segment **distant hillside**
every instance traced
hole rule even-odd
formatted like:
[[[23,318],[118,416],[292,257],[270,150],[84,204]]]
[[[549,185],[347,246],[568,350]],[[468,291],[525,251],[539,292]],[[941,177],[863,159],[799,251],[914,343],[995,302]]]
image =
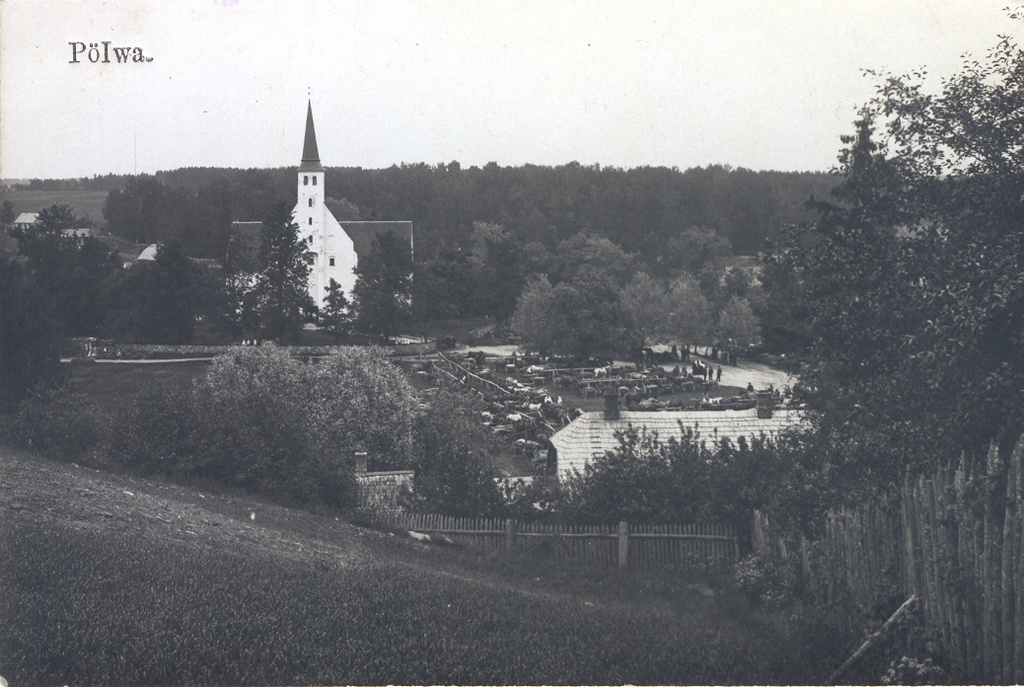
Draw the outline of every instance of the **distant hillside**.
[[[49,190],[5,190],[0,192],[0,200],[10,200],[14,206],[15,211],[19,214],[23,212],[37,212],[46,207],[56,204],[69,204],[77,216],[90,218],[98,228],[105,223],[102,212],[103,204],[108,194],[108,190],[75,190],[71,191]]]

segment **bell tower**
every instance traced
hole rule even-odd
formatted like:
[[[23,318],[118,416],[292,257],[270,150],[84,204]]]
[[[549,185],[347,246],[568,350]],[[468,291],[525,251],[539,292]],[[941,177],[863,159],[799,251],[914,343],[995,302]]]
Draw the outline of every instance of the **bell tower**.
[[[298,224],[299,236],[308,242],[307,261],[311,267],[310,290],[312,294],[322,294],[326,284],[322,284],[323,279],[324,239],[324,228],[325,169],[320,162],[311,106],[308,100],[304,141],[301,162],[298,168],[296,213],[294,221]]]

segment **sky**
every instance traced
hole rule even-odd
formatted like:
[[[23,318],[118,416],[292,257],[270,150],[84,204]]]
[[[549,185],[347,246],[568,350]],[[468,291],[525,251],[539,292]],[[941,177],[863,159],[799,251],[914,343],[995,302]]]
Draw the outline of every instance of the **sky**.
[[[330,0],[0,0],[0,179],[65,178],[111,173],[149,173],[189,166],[284,167],[299,164],[307,99],[312,101],[321,158],[325,165],[378,168],[404,163],[521,164],[690,167],[723,164],[757,170],[827,171],[835,164],[841,136],[851,132],[857,109],[872,96],[875,82],[863,69],[901,73],[927,67],[929,90],[939,91],[942,77],[958,73],[965,53],[981,59],[1003,34],[1020,38],[1024,24],[1007,17],[1007,0],[715,0]],[[89,61],[88,44],[109,41],[109,63]],[[139,48],[145,61],[118,63],[113,47]],[[73,63],[75,43],[85,45]]]

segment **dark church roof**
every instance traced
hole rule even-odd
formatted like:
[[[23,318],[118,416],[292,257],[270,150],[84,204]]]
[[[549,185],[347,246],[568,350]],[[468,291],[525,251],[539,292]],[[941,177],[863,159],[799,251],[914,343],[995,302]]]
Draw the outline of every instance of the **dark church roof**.
[[[411,221],[356,221],[344,220],[338,222],[352,240],[356,254],[360,257],[368,255],[372,252],[374,238],[389,231],[404,242],[408,242],[411,254],[413,247],[413,229]]]
[[[320,161],[314,126],[311,106],[311,102],[308,101],[306,126],[301,163],[299,171],[323,172],[325,170]]]

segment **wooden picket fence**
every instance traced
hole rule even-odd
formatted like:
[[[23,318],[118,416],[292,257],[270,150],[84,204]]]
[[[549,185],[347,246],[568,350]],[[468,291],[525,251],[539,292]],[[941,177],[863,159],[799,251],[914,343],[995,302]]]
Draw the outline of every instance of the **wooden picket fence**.
[[[916,597],[926,631],[948,659],[954,678],[968,682],[1015,684],[1024,683],[1024,439],[1007,458],[993,443],[984,461],[961,460],[920,476],[907,475],[897,498],[830,513],[823,538],[816,541],[787,541],[773,532],[766,518],[756,513],[752,541],[754,551],[773,556],[796,557],[806,592],[834,609],[859,609],[860,618],[850,617],[849,625],[856,626],[874,609]]]
[[[433,514],[400,513],[380,516],[383,524],[422,533],[444,535],[456,543],[486,550],[528,549],[545,552],[557,559],[569,559],[592,564],[647,567],[666,566],[707,568],[732,565],[738,557],[739,541],[733,526],[704,524],[630,525],[623,521],[616,525],[573,525],[520,522],[510,519],[480,518],[462,518]]]

